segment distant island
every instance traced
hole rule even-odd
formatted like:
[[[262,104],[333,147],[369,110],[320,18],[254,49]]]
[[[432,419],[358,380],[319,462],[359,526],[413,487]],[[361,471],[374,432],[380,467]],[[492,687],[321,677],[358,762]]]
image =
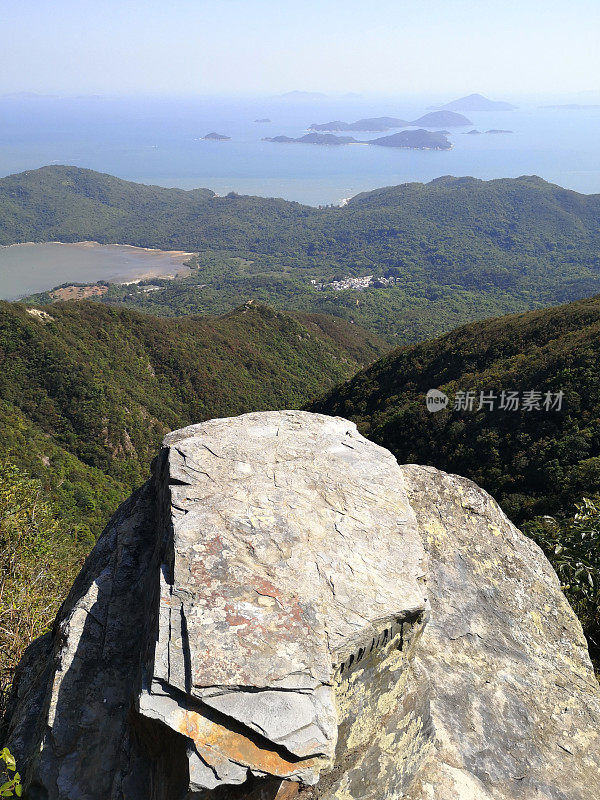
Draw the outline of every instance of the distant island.
[[[446,110],[437,110],[429,113],[408,124],[411,126],[428,127],[460,127],[474,124],[469,119],[461,114]]]
[[[361,119],[353,123],[349,123],[338,120],[321,124],[314,123],[310,125],[309,130],[314,131],[349,131],[372,132],[380,132],[395,128],[407,127],[411,124],[405,120],[391,117],[380,117],[374,118]]]
[[[394,128],[417,127],[457,127],[474,124],[462,114],[442,110],[426,114],[415,121],[408,121],[403,119],[385,116],[381,117],[361,119],[352,123],[337,120],[325,123],[314,123],[310,125],[309,131],[346,132],[350,131],[371,132],[383,132]]]
[[[496,129],[492,129],[485,131],[485,134],[490,134],[494,135],[503,134],[511,134],[514,132],[510,130]],[[472,131],[465,132],[465,135],[480,135],[484,132],[476,129],[470,130]]]
[[[463,112],[470,112],[515,110],[517,107],[507,102],[501,101],[493,101],[480,94],[476,93],[455,100],[443,105],[430,108],[441,110],[445,110]]]
[[[388,147],[393,147],[410,149],[445,150],[451,149],[452,145],[443,133],[426,131],[422,129],[401,132],[372,140],[365,140],[361,141],[349,136],[337,136],[333,134],[313,132],[297,138],[282,135],[274,137],[264,137],[263,141],[288,144],[295,143],[338,146],[352,144],[374,145]]]
[[[553,105],[541,106],[545,109],[564,110],[582,110],[599,109],[600,105],[596,104],[564,104],[560,105]]]
[[[231,139],[231,137],[221,134],[213,132],[202,137],[203,140],[222,141],[226,141]]]
[[[321,145],[342,145],[358,143],[353,137],[342,137],[329,134],[310,133],[298,138],[294,138],[282,135],[274,137],[264,137],[263,141],[278,143],[299,143]]]
[[[267,118],[259,118],[254,120],[255,123],[271,123],[271,119]]]
[[[433,132],[422,129],[417,130],[401,131],[401,132],[369,141],[367,144],[388,147],[427,150],[450,150],[453,146],[443,133]]]

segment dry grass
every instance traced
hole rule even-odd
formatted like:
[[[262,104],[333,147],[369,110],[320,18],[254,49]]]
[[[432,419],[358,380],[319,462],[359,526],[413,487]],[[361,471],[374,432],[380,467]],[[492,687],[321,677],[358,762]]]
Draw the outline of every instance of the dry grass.
[[[81,564],[83,555],[75,540],[58,522],[51,506],[44,498],[38,481],[30,478],[11,465],[0,464],[0,720],[3,713],[14,670],[27,646],[50,627],[61,603],[66,595]]]

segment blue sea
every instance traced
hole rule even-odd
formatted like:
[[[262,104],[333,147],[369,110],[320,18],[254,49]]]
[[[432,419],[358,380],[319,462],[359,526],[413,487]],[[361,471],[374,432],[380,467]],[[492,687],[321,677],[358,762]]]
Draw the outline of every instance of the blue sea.
[[[311,123],[389,115],[414,120],[426,112],[433,99],[348,98],[286,99],[49,97],[18,95],[0,98],[0,176],[50,164],[70,164],[105,172],[132,181],[185,188],[207,187],[222,195],[228,192],[280,197],[313,205],[338,203],[362,191],[412,181],[427,181],[442,175],[470,175],[486,179],[534,173],[552,182],[586,193],[600,192],[600,109],[572,110],[541,108],[542,101],[522,103],[516,111],[468,114],[474,125],[452,131],[450,138],[455,148],[448,152],[416,151],[360,146],[329,147],[295,144],[284,145],[260,141],[263,137],[283,134],[296,137],[304,134]],[[464,135],[473,128],[483,131],[496,128],[514,131],[505,135]],[[212,131],[232,137],[228,142],[202,141],[202,137]],[[358,138],[376,138],[379,134],[353,134]],[[268,116],[270,123],[254,122]]]

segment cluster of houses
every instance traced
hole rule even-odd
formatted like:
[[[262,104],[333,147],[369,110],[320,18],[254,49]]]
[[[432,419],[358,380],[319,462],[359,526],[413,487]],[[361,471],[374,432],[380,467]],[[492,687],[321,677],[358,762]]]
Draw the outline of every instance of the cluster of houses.
[[[331,290],[335,291],[352,290],[361,290],[373,286],[384,286],[393,285],[397,282],[397,278],[393,277],[386,278],[382,277],[374,278],[373,274],[365,276],[355,277],[350,276],[334,281],[328,283],[315,280],[311,280],[311,284],[319,291]]]

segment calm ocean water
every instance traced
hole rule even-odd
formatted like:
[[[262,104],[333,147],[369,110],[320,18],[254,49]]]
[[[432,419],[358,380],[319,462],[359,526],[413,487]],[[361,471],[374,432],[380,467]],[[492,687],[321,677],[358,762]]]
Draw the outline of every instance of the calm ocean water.
[[[301,135],[311,123],[338,119],[352,121],[360,117],[390,115],[413,119],[423,114],[431,101],[351,100],[327,99],[315,102],[285,102],[278,99],[247,100],[189,99],[74,99],[15,97],[0,99],[0,176],[52,163],[71,164],[106,172],[129,180],[183,188],[208,187],[220,194],[231,191],[266,196],[277,196],[314,205],[336,203],[361,191],[411,181],[427,181],[446,174],[491,178],[535,174],[566,187],[589,193],[600,192],[600,109],[570,111],[539,108],[540,103],[524,105],[514,112],[468,114],[477,129],[503,128],[515,131],[510,135],[467,136],[460,128],[451,134],[454,150],[447,152],[410,151],[373,147],[322,147],[311,145],[279,145],[261,141],[262,136]],[[202,136],[213,131],[233,137],[229,142],[200,141]],[[273,122],[266,124],[253,121],[268,116]],[[363,138],[376,138],[377,134],[365,134]]]

